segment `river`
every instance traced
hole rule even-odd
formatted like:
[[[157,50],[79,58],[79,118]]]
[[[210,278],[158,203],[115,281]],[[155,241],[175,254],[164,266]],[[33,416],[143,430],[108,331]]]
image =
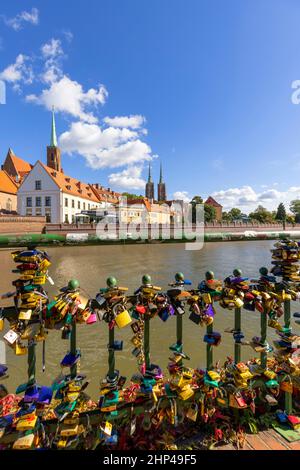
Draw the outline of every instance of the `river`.
[[[195,287],[204,277],[205,270],[214,270],[216,278],[224,279],[236,267],[241,268],[245,276],[257,279],[259,266],[270,266],[271,258],[270,249],[273,245],[273,241],[251,241],[249,242],[232,242],[206,243],[203,249],[198,251],[185,251],[185,244],[173,244],[64,247],[49,247],[47,250],[51,258],[50,274],[55,283],[54,287],[47,284],[46,288],[51,297],[72,278],[78,278],[81,286],[90,296],[94,296],[105,283],[107,276],[114,275],[118,280],[120,285],[128,287],[131,292],[141,284],[142,274],[149,273],[154,284],[167,290],[167,284],[173,280],[175,272],[182,271],[188,279],[192,280]],[[108,328],[106,323],[102,322],[91,325],[78,325],[77,343],[82,353],[80,371],[86,375],[90,381],[87,391],[96,400],[100,381],[105,376],[107,369],[107,354]],[[46,341],[46,371],[42,373],[41,342],[37,347],[37,379],[39,384],[47,385],[61,372],[60,361],[68,350],[69,342],[61,339],[61,332],[56,330],[50,332]],[[175,317],[171,317],[164,323],[158,318],[151,320],[151,359],[153,363],[166,367],[170,353],[168,347],[176,340]],[[185,364],[192,367],[205,365],[206,358],[203,337],[205,332],[204,328],[196,325],[185,315],[183,324],[184,350],[192,359]],[[216,304],[217,313],[213,329],[222,333],[222,342],[214,351],[214,360],[223,360],[232,353],[234,349],[232,335],[224,332],[224,328],[233,327],[235,312],[223,309]],[[120,330],[116,329],[116,339],[124,339],[124,350],[116,353],[116,368],[128,378],[136,371],[136,358],[130,354],[133,347],[129,340],[132,336],[131,327]],[[27,356],[15,356],[11,349],[7,347],[7,363],[9,367],[9,378],[4,381],[11,393],[21,383],[26,382]],[[1,269],[0,278],[0,292],[4,293],[12,289],[11,281],[17,277],[10,271],[15,267],[10,254],[10,250],[0,250]],[[242,328],[247,340],[260,333],[260,314],[256,312],[243,311]],[[242,346],[242,360],[258,355],[248,346]],[[269,343],[276,336],[273,329],[268,330]],[[299,327],[292,321],[293,329],[300,334]],[[298,305],[293,303],[292,311],[297,311]],[[1,305],[10,305],[7,301]]]

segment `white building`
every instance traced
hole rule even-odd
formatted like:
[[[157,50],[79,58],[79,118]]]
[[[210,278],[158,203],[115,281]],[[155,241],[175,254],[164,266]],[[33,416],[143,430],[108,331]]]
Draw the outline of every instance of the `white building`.
[[[75,221],[75,215],[83,211],[99,209],[103,206],[103,202],[98,193],[96,185],[92,185],[82,182],[63,173],[61,166],[61,159],[60,150],[57,144],[54,113],[52,115],[52,123],[51,142],[47,149],[47,166],[38,160],[31,170],[23,180],[17,192],[17,210],[20,215],[46,216],[47,222],[56,223],[71,223]]]

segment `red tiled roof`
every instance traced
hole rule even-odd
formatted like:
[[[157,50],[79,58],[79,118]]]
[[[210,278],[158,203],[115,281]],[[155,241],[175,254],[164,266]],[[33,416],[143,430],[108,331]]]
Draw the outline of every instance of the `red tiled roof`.
[[[0,192],[2,192],[16,195],[17,193],[18,186],[13,180],[4,170],[0,170]]]
[[[56,171],[53,169],[45,165],[39,161],[39,162],[53,180],[60,188],[63,192],[89,200],[95,202],[99,202],[99,200],[96,196],[91,185],[80,181],[61,172]]]
[[[206,204],[216,207],[224,207],[218,203],[213,197],[209,196],[205,202],[205,204]]]
[[[20,175],[21,176],[31,171],[32,167],[32,165],[27,162],[19,157],[11,153],[10,156],[16,170]]]

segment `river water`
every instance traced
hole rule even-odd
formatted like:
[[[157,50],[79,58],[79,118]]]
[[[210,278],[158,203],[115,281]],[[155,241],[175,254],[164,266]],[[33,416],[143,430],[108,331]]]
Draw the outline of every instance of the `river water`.
[[[273,245],[273,241],[252,241],[250,242],[232,242],[206,243],[203,249],[198,251],[187,251],[184,244],[171,244],[64,247],[49,247],[47,250],[51,257],[50,275],[55,282],[55,286],[46,285],[51,299],[71,278],[77,278],[82,288],[91,296],[95,296],[100,287],[105,287],[105,280],[110,275],[114,275],[118,280],[120,285],[128,287],[131,292],[140,285],[142,274],[149,273],[152,277],[153,284],[161,286],[163,290],[167,289],[167,284],[173,280],[175,272],[182,271],[188,279],[192,280],[195,287],[204,277],[205,270],[214,270],[216,278],[223,279],[237,267],[241,268],[245,276],[257,279],[259,267],[264,266],[270,267],[271,258],[270,249]],[[88,376],[90,383],[87,391],[95,400],[98,394],[99,382],[105,375],[107,370],[107,356],[108,328],[106,323],[102,322],[91,325],[78,325],[77,343],[82,353],[80,371]],[[40,384],[47,385],[61,372],[60,361],[68,350],[69,342],[61,339],[61,332],[56,330],[50,332],[46,341],[46,371],[42,373],[41,342],[37,347],[37,379]],[[151,320],[151,361],[165,368],[170,354],[169,347],[176,340],[176,324],[175,317],[171,317],[164,324],[159,317]],[[185,364],[193,367],[206,365],[206,344],[202,340],[206,329],[196,325],[185,315],[183,324],[184,350],[192,359]],[[214,360],[225,360],[226,356],[233,355],[234,346],[231,334],[225,333],[223,329],[234,326],[234,312],[222,309],[217,303],[214,330],[222,333],[222,342],[214,351]],[[120,330],[116,329],[116,339],[124,339],[124,350],[116,353],[116,367],[121,373],[129,378],[136,370],[136,358],[130,354],[133,347],[129,340],[132,336],[131,327]],[[27,356],[15,356],[11,349],[7,347],[7,361],[10,377],[4,381],[10,392],[13,392],[17,385],[26,381]],[[11,271],[14,267],[9,250],[0,250],[1,271],[0,276],[0,293],[12,290],[11,281],[17,277]],[[242,329],[247,340],[260,333],[260,314],[255,312],[242,311]],[[242,346],[242,360],[258,355],[248,346]],[[270,343],[276,336],[273,329],[269,329],[268,337]],[[294,331],[300,333],[299,326],[292,321]],[[298,310],[298,304],[293,303],[292,311]],[[2,305],[9,305],[8,301],[2,301]]]

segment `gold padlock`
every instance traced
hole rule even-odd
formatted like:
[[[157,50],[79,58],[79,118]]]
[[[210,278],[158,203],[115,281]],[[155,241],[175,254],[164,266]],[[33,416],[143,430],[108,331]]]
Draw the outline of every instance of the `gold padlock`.
[[[123,328],[129,324],[130,324],[132,320],[128,311],[127,310],[123,310],[123,311],[116,315],[115,319],[116,325],[117,323],[118,328]]]
[[[15,350],[15,354],[18,355],[26,355],[27,353],[27,348],[25,346],[18,343],[16,343]]]
[[[21,310],[18,317],[19,320],[30,320],[32,315],[32,310],[30,309],[28,310]]]

